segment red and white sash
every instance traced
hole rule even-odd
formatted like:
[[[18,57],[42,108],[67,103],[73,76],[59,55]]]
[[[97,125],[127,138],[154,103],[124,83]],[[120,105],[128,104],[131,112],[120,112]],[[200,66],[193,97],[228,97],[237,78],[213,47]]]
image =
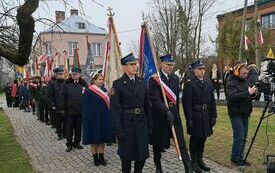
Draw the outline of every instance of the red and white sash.
[[[109,96],[105,92],[95,85],[92,85],[88,88],[101,98],[103,99],[109,109],[110,109],[110,101]]]
[[[174,92],[157,76],[152,77],[154,78],[159,85],[160,85],[160,81],[162,85],[166,96],[175,106],[177,103],[177,98]]]

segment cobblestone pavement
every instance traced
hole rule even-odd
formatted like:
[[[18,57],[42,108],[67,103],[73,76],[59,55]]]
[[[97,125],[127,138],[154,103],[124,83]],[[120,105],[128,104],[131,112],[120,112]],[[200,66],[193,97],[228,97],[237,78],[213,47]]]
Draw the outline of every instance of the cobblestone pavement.
[[[36,172],[41,173],[85,173],[117,173],[121,172],[120,161],[116,153],[117,149],[117,145],[107,146],[105,153],[106,160],[108,164],[106,167],[102,166],[96,167],[93,164],[93,158],[89,151],[89,147],[87,146],[82,150],[78,150],[74,149],[72,152],[66,153],[65,139],[58,141],[55,133],[51,126],[47,126],[43,123],[38,121],[35,116],[30,113],[26,113],[16,108],[7,108],[2,105],[15,130],[15,133],[17,140],[26,151],[30,158],[31,164]],[[176,159],[174,148],[168,150],[163,154],[162,161],[163,168],[165,173],[175,173],[184,172],[183,164]],[[237,171],[226,168],[211,161],[205,159],[207,163],[211,166],[213,173],[232,173]],[[150,153],[150,158],[146,160],[144,171],[144,173],[154,173],[155,170],[152,158],[152,153]],[[2,103],[3,103],[3,99],[1,99]]]

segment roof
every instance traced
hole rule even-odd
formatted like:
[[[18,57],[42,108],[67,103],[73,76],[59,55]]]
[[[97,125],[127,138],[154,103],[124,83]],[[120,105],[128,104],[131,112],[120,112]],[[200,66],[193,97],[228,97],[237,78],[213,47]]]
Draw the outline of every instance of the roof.
[[[106,35],[107,33],[104,28],[99,27],[87,21],[75,14],[74,14],[69,17],[65,19],[59,23],[58,24],[54,24],[50,27],[44,31],[40,32],[43,33],[77,33],[88,34],[86,33],[93,34],[101,34]],[[79,24],[77,23],[84,23],[85,27],[85,29],[79,29]]]
[[[230,13],[235,14],[241,14],[243,13],[243,9],[245,8],[240,8],[235,10],[227,12],[226,13],[217,15],[218,20],[219,18],[223,18],[225,15]],[[258,4],[258,8],[271,4],[275,3],[275,0],[261,0],[263,1],[259,1]],[[250,11],[248,10],[253,10],[254,8],[254,4],[247,6],[247,10]]]

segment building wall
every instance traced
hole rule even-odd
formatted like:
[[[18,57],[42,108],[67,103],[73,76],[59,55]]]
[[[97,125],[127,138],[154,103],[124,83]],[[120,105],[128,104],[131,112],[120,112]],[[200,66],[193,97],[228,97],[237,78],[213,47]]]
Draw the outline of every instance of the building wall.
[[[65,50],[69,53],[69,42],[77,42],[78,44],[78,50],[80,61],[80,65],[83,65],[82,66],[86,64],[87,54],[87,49],[86,34],[80,34],[60,33],[41,33],[39,37],[39,39],[36,43],[35,47],[36,51],[40,54],[46,54],[46,43],[50,43],[50,47],[52,51],[51,55],[55,55],[56,52],[60,52],[62,54],[63,50]],[[88,34],[88,39],[91,45],[93,44],[91,43],[101,43],[101,52],[102,52],[101,56],[94,56],[94,61],[96,66],[100,66],[103,64],[103,60],[105,49],[105,47],[106,35],[98,35]],[[70,64],[74,63],[73,62],[73,56],[69,56],[70,60]],[[60,64],[63,65],[63,59]]]

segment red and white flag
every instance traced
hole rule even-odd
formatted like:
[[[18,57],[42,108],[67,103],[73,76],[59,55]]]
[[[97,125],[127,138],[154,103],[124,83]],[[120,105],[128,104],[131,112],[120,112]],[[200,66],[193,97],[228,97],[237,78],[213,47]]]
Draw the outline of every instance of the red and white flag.
[[[108,19],[108,26],[109,30],[108,32],[106,44],[104,61],[103,65],[103,72],[105,84],[105,86],[108,90],[111,89],[113,81],[119,78],[123,73],[123,69],[120,61],[122,56],[120,45],[117,34],[112,14]]]
[[[249,38],[245,35],[245,50],[248,50],[249,49],[248,45],[249,46],[250,43],[251,45],[251,42]]]
[[[260,30],[258,37],[258,45],[261,46],[262,46],[264,42],[262,32],[262,30]]]

